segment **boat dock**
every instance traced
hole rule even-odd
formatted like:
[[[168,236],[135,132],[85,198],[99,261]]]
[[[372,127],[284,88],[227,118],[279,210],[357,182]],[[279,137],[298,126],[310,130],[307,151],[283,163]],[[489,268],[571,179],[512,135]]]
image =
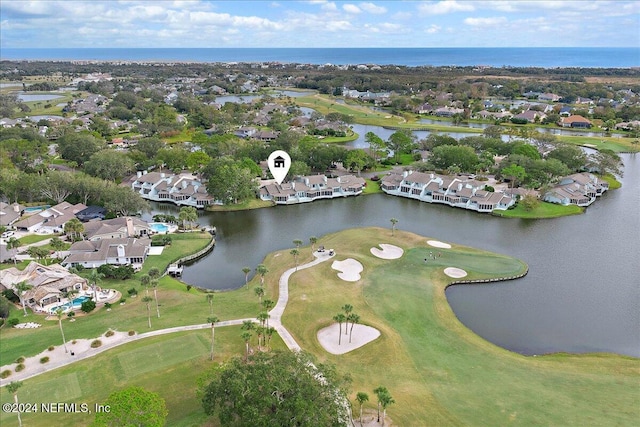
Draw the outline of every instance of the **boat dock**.
[[[170,264],[168,268],[167,269],[167,274],[168,274],[175,277],[181,276],[183,271],[183,266],[177,263],[173,263],[175,264]]]

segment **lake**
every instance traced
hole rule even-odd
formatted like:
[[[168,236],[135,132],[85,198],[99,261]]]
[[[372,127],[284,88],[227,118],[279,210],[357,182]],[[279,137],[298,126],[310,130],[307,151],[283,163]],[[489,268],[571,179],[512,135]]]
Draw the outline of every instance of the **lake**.
[[[637,271],[638,257],[640,253],[640,217],[637,212],[640,200],[640,155],[624,154],[626,174],[622,189],[608,192],[582,215],[546,220],[505,219],[440,205],[435,205],[380,194],[239,212],[200,212],[200,224],[217,226],[217,244],[212,253],[184,269],[184,282],[211,289],[233,289],[244,285],[243,266],[256,267],[270,251],[293,248],[293,239],[307,240],[312,235],[318,236],[348,228],[370,226],[389,227],[392,216],[399,219],[398,228],[434,238],[518,257],[528,263],[531,272],[523,279],[490,285],[456,286],[448,289],[447,297],[455,313],[464,324],[486,339],[500,346],[525,354],[538,354],[561,351],[574,352],[612,352],[640,357],[640,282]],[[154,212],[178,213],[175,206],[154,204]]]

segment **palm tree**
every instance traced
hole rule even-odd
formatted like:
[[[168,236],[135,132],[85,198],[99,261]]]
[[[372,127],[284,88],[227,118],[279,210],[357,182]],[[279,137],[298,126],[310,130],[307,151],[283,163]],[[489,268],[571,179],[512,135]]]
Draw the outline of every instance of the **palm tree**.
[[[275,332],[276,331],[275,328],[271,327],[267,327],[265,331],[265,332],[267,339],[267,348],[270,349],[270,341],[272,337],[272,336]]]
[[[59,253],[65,245],[63,241],[58,237],[57,236],[50,239],[50,246],[54,249],[56,258],[59,258]]]
[[[249,267],[246,266],[242,268],[242,270],[245,275],[245,286],[246,284],[248,288],[248,277],[251,270]]]
[[[378,398],[377,410],[378,410],[377,421],[379,424],[380,420],[380,416],[381,396],[384,394],[388,394],[388,392],[387,388],[383,386],[380,386],[375,389],[374,388],[374,392]]]
[[[296,247],[297,248],[301,247],[300,246],[303,242],[303,241],[299,239],[295,239],[294,238],[293,243]]]
[[[265,265],[263,264],[259,264],[256,268],[256,272],[260,275],[261,279],[261,285],[265,284],[264,283],[264,277],[269,271]]]
[[[294,258],[296,269],[297,272],[298,264],[298,260],[299,250],[295,248],[290,251],[290,252],[294,257]]]
[[[388,391],[387,391],[379,396],[381,407],[382,405],[383,411],[383,417],[382,426],[386,425],[385,424],[386,414],[386,408],[390,405],[394,403],[395,403],[395,401],[392,397]]]
[[[260,286],[261,287],[256,287],[254,290],[257,297],[258,295],[260,302],[261,305],[262,303],[262,297],[263,297],[265,293],[264,288]]]
[[[151,282],[151,278],[149,275],[145,274],[140,277],[140,282],[142,287],[145,288],[146,292],[147,297],[148,295],[148,288]]]
[[[260,325],[255,328],[258,340],[258,348],[261,348],[263,345],[264,336],[266,329],[264,326]]]
[[[347,321],[351,321],[351,327],[349,333],[349,343],[351,343],[352,333],[353,328],[355,324],[359,323],[360,317],[360,316],[354,313],[352,313],[347,317]]]
[[[149,296],[145,296],[142,300],[146,305],[148,316],[148,327],[151,328],[150,311],[150,303],[152,300],[153,299]]]
[[[67,236],[71,238],[72,241],[76,241],[81,239],[83,235],[84,230],[84,226],[81,221],[76,218],[72,218],[64,224],[64,231]]]
[[[100,273],[97,269],[93,269],[90,274],[89,277],[89,281],[92,283],[93,297],[96,303],[98,302],[97,289],[97,283],[101,281],[102,278],[104,278],[104,274]]]
[[[14,267],[17,263],[17,250],[22,244],[19,240],[14,237],[12,237],[6,242],[7,250],[11,250],[15,253],[13,253]]]
[[[353,306],[349,304],[345,304],[342,308],[342,309],[345,313],[346,320],[345,327],[345,336],[347,333],[348,323],[350,319],[349,318],[350,313],[353,311]]]
[[[246,331],[242,333],[241,336],[245,343],[246,349],[245,358],[248,359],[249,351],[249,342],[252,335],[250,332]]]
[[[360,421],[361,427],[362,425],[363,404],[363,403],[368,402],[369,398],[368,394],[363,392],[358,392],[356,396],[356,399],[360,406]]]
[[[398,219],[394,218],[391,218],[390,221],[392,225],[392,236],[394,235],[395,227],[398,222]]]
[[[63,341],[63,345],[65,350],[65,353],[69,353],[66,346],[66,342],[63,329],[61,320],[62,320],[64,314],[63,310],[60,308],[58,309],[57,309],[55,313],[58,320],[59,326],[61,333]]]
[[[161,278],[160,277],[160,270],[156,267],[152,267],[148,272],[148,274],[151,279],[152,280]]]
[[[262,324],[260,325],[265,326],[270,316],[267,312],[263,311],[258,314],[257,319]]]
[[[26,307],[26,302],[25,304],[23,293],[32,288],[33,287],[26,282],[27,281],[23,281],[18,283],[15,285],[15,292],[17,295],[23,308],[25,318],[27,316]]]
[[[154,279],[152,279],[150,284],[153,288],[154,296],[155,302],[156,300],[157,317],[160,318],[159,305],[157,295],[157,288],[159,283],[158,280]]]
[[[344,314],[343,313],[339,313],[333,317],[333,320],[339,323],[339,346],[341,343],[341,326],[344,321],[345,323],[346,318]]]
[[[316,251],[315,250],[315,244],[317,243],[318,239],[316,236],[311,236],[309,239],[311,246],[312,252]]]
[[[210,314],[213,315],[213,309],[214,293],[212,292],[207,292],[206,297],[210,307]]]
[[[13,394],[14,402],[16,406],[17,410],[17,414],[19,425],[21,427],[22,427],[21,415],[20,414],[17,392],[20,387],[24,384],[20,381],[13,381],[6,386],[7,391]]]
[[[214,345],[215,329],[215,325],[218,321],[219,323],[219,318],[215,316],[210,316],[212,317],[208,317],[207,322],[211,324],[211,334],[212,332],[211,339],[212,339],[211,344],[211,351],[210,360],[214,360]]]

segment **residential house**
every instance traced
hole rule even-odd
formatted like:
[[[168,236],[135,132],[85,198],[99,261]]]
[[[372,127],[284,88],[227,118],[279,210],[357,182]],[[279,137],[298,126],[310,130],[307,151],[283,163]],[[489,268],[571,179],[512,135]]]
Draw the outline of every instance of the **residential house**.
[[[464,109],[451,107],[442,107],[434,110],[433,114],[437,116],[446,117],[451,117],[457,114],[462,114],[464,113]]]
[[[24,207],[16,203],[10,204],[4,202],[0,202],[0,226],[10,226],[19,219],[24,209]]]
[[[70,220],[74,218],[77,213],[87,208],[84,204],[80,203],[73,205],[67,202],[62,202],[45,210],[15,222],[14,225],[17,229],[33,232],[54,233],[62,233],[64,229],[64,225]]]
[[[49,266],[45,266],[36,262],[31,261],[23,271],[13,267],[0,271],[0,289],[11,289],[16,292],[16,285],[22,282],[26,282],[31,288],[23,293],[23,297],[27,305],[37,311],[44,311],[44,307],[48,305],[60,302],[66,292],[73,290],[78,292],[87,289],[87,280],[77,275],[70,272],[59,264],[53,264]]]
[[[567,117],[561,117],[559,121],[558,120],[558,125],[562,127],[581,128],[589,128],[593,125],[589,120],[579,115],[571,115]]]
[[[451,176],[411,171],[406,171],[401,174],[397,173],[392,173],[384,177],[381,182],[381,190],[387,194],[411,198],[430,203],[439,203],[476,211],[489,213],[495,210],[506,210],[515,203],[514,198],[503,192],[489,192],[484,189],[485,184],[468,177]]]
[[[570,175],[562,178],[557,185],[552,188],[543,195],[543,200],[547,202],[568,205],[572,204],[585,207],[591,204],[609,188],[609,183],[590,173],[584,172]]]
[[[302,176],[291,182],[279,184],[269,184],[260,188],[259,195],[262,200],[271,201],[277,204],[292,204],[310,202],[320,199],[354,196],[361,194],[365,185],[365,179],[351,175],[345,175],[335,178],[329,178],[325,175]]]
[[[149,173],[139,173],[136,179],[132,184],[133,190],[139,193],[144,199],[156,201],[169,202],[173,203],[179,206],[192,206],[198,208],[203,208],[209,205],[214,204],[215,200],[207,192],[204,183],[193,175],[185,173],[175,175],[170,173],[156,172]]]
[[[69,249],[69,255],[62,263],[63,266],[68,267],[82,266],[86,268],[96,268],[104,264],[117,265],[131,265],[137,270],[141,268],[151,245],[151,239],[147,238],[108,238],[90,241],[86,240],[75,242]]]
[[[545,101],[558,102],[562,97],[556,94],[552,93],[543,93],[538,96],[538,100]]]
[[[106,213],[106,209],[102,207],[98,206],[90,206],[83,210],[82,210],[75,215],[80,221],[84,222],[97,219],[102,220],[105,218]]]
[[[97,221],[91,221],[84,224],[84,235],[86,240],[93,241],[108,239],[135,237],[148,237],[153,233],[147,222],[135,217],[119,217],[113,219]]]
[[[514,116],[513,118],[516,119],[524,119],[531,123],[535,123],[537,121],[542,121],[545,117],[546,119],[546,114],[542,112],[533,110],[526,110],[521,113]]]

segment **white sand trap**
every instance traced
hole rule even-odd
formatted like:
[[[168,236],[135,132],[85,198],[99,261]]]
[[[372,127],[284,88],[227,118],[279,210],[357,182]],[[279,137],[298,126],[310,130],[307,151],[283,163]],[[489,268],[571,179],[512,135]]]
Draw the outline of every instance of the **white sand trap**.
[[[332,263],[332,269],[340,271],[340,273],[338,273],[338,277],[345,281],[350,281],[352,282],[360,280],[361,276],[360,274],[363,270],[362,264],[358,261],[354,259],[349,258],[342,261],[337,261],[337,260]]]
[[[317,338],[324,349],[331,354],[344,354],[363,346],[374,340],[380,336],[380,331],[367,325],[355,324],[351,334],[351,342],[349,342],[349,333],[345,334],[345,325],[342,323],[342,334],[340,340],[340,345],[338,345],[340,324],[335,323],[317,332]],[[352,328],[350,323],[347,332]]]
[[[448,249],[452,248],[450,244],[434,240],[430,240],[426,242],[430,245],[430,246],[438,248]]]
[[[454,278],[462,278],[466,276],[467,276],[467,272],[459,268],[452,267],[448,267],[444,269],[444,273],[448,276]]]
[[[384,259],[396,259],[400,258],[403,254],[403,249],[394,245],[386,244],[379,244],[378,246],[383,249],[379,249],[376,247],[372,247],[370,250],[373,255],[379,258]]]

